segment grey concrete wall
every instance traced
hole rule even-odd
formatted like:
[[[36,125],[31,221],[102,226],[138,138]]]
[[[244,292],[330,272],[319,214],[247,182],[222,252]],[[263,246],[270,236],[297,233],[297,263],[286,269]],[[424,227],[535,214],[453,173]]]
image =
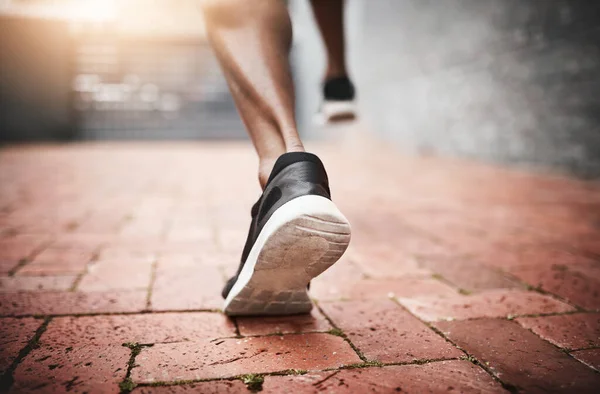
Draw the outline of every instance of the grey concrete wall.
[[[600,176],[600,2],[583,0],[349,0],[347,17],[351,68],[357,82],[362,114],[368,128],[397,143],[400,148],[408,151],[478,158],[495,162],[547,167],[588,176]],[[299,46],[304,55],[313,52],[312,58],[304,63],[312,71],[306,71],[300,91],[305,92],[318,81],[322,60],[315,61],[322,53],[307,7],[297,0],[294,4],[296,20],[303,41]],[[315,96],[307,94],[308,107],[314,107]]]

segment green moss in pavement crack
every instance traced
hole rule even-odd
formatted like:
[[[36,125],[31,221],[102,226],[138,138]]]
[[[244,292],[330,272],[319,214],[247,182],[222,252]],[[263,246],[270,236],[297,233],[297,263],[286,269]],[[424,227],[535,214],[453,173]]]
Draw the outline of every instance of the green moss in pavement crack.
[[[126,343],[122,343],[122,346],[129,348],[133,350],[134,348],[141,347],[141,345],[139,343],[135,342],[124,342]]]
[[[344,337],[344,334],[342,330],[338,328],[333,328],[327,332],[329,333],[329,334],[341,337]]]
[[[460,359],[470,361],[472,363],[476,364],[477,362],[477,361],[473,356],[469,355],[464,355],[460,357]]]
[[[128,393],[130,392],[137,386],[135,382],[129,377],[128,377],[123,380],[123,381],[119,383],[120,392],[123,393]]]
[[[278,372],[272,374],[275,375],[285,375],[283,376],[292,375],[303,375],[307,373],[308,372],[307,370],[293,369],[289,369],[287,370],[282,371]]]
[[[342,368],[345,369],[355,369],[371,367],[381,367],[385,365],[381,362],[377,361],[366,361],[359,363],[346,365]]]
[[[123,381],[119,383],[120,393],[129,393],[137,386],[135,382],[130,378],[131,371],[135,366],[135,357],[140,353],[142,348],[150,345],[142,345],[136,342],[127,342],[122,344],[122,346],[129,348],[131,352],[130,358],[127,364],[127,369],[126,376]]]
[[[245,375],[242,375],[240,378],[250,391],[255,392],[262,391],[263,386],[264,378],[262,375],[254,374],[249,374]]]
[[[382,362],[373,360],[371,361],[367,361],[363,363],[362,364],[363,367],[371,367],[369,366],[381,367],[385,365]]]

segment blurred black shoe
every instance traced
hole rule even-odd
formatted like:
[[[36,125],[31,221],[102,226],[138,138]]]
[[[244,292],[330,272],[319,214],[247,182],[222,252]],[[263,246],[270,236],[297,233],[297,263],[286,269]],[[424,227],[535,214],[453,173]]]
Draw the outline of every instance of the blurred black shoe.
[[[351,121],[356,119],[355,89],[353,84],[347,76],[342,77],[338,77],[326,80],[323,86],[323,101],[317,115],[317,122],[324,124],[348,121]]]

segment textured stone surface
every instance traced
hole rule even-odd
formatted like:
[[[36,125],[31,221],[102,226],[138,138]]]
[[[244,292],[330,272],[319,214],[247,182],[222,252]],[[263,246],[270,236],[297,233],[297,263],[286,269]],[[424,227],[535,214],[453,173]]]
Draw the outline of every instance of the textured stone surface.
[[[4,275],[10,272],[17,267],[19,263],[29,258],[39,249],[44,245],[47,240],[43,235],[15,235],[17,236],[0,239],[0,273]],[[8,224],[14,224],[11,220]]]
[[[313,309],[310,314],[303,315],[289,316],[245,317],[240,317],[236,318],[236,322],[241,335],[264,335],[280,333],[299,333],[327,331],[332,328],[323,315],[317,309]]]
[[[400,298],[399,301],[420,318],[427,321],[454,319],[460,320],[481,317],[504,317],[515,315],[561,312],[571,311],[575,308],[550,297],[533,292],[504,290],[495,290],[466,296],[458,295],[445,297]]]
[[[523,318],[515,319],[524,327],[530,329],[538,335],[556,345],[565,348],[574,350],[583,348],[596,347],[600,346],[600,314],[596,313],[582,314],[574,314],[533,318]]]
[[[460,357],[463,353],[452,346],[432,330],[392,301],[386,300],[384,301],[366,301],[327,303],[321,304],[324,311],[332,320],[347,335],[350,340],[369,361],[392,362],[409,362],[418,360]]]
[[[237,393],[242,394],[248,394],[249,390],[243,382],[239,380],[220,380],[216,381],[202,382],[197,383],[168,386],[146,387],[140,387],[133,390],[133,393],[140,394],[154,394],[152,393],[165,394],[192,393],[215,394]]]
[[[415,365],[380,367],[339,371],[330,371],[317,374],[310,373],[306,375],[296,376],[270,376],[265,378],[263,388],[266,393],[291,392],[302,393],[387,393],[400,392],[404,393],[447,392],[505,393],[506,391],[483,370],[466,361],[442,361],[419,366]]]
[[[361,361],[348,344],[341,338],[326,334],[303,334],[299,335],[252,337],[244,339],[226,339],[208,342],[165,344],[160,344],[143,350],[136,360],[140,366],[132,371],[132,378],[137,382],[175,381],[195,379],[220,378],[234,376],[246,373],[260,373],[282,371],[290,369],[299,369],[303,370],[333,368],[357,363]]]
[[[0,321],[0,375],[6,371],[14,361],[22,349],[26,347],[30,340],[33,338],[36,331],[42,323],[41,319],[27,318],[20,319],[10,318],[2,318]]]
[[[216,267],[199,265],[196,260],[174,260],[159,260],[150,303],[153,310],[183,310],[216,309],[221,308],[223,301],[220,294],[224,282],[222,275]]]
[[[69,290],[73,285],[77,277],[72,275],[70,276],[42,276],[38,277],[34,276],[22,276],[0,277],[0,292],[31,291],[58,290]]]
[[[88,264],[92,259],[93,255],[93,251],[88,249],[70,248],[56,248],[52,247],[42,251],[33,260],[18,271],[18,275],[62,275],[77,274],[83,272]]]
[[[522,288],[523,286],[516,281],[496,269],[490,268],[483,265],[471,262],[461,261],[448,261],[447,259],[431,258],[424,258],[420,260],[422,266],[441,276],[454,285],[462,289],[470,292],[490,289],[505,288]]]
[[[84,344],[88,343],[96,345],[120,345],[124,343],[138,343],[145,344],[209,340],[220,337],[235,336],[235,329],[233,323],[223,315],[215,313],[172,313],[129,315],[68,317],[54,318],[41,339],[44,344],[68,344],[76,339],[78,343]]]
[[[138,262],[129,260],[110,260],[106,261],[100,260],[89,266],[87,272],[77,286],[78,291],[103,291],[141,289],[147,289],[150,284],[152,272],[152,261],[146,261]]]
[[[498,387],[486,371],[458,358],[471,356],[490,362],[490,371],[510,378],[508,383],[536,391],[534,377],[540,375],[547,390],[585,391],[597,352],[582,347],[596,336],[591,313],[584,313],[550,295],[506,288],[502,278],[518,270],[532,270],[541,278],[558,265],[577,277],[597,278],[598,268],[591,240],[598,232],[600,188],[594,183],[437,158],[408,158],[368,140],[353,141],[347,131],[335,145],[316,144],[311,148],[326,162],[335,201],[353,225],[353,240],[346,256],[312,283],[311,294],[339,329],[334,330],[316,307],[311,316],[229,319],[216,310],[222,306],[220,291],[226,277],[235,272],[249,220],[249,209],[260,193],[255,178],[255,156],[249,146],[234,143],[145,145],[127,144],[7,147],[0,155],[0,249],[9,269],[0,272],[0,312],[9,323],[10,343],[2,348],[3,364],[10,365],[47,315],[51,319],[36,348],[16,360],[11,391],[70,392],[117,392],[132,350],[121,345],[143,344],[131,376],[137,382],[161,381],[171,386],[183,380],[285,371],[286,377],[265,376],[265,390],[285,383],[301,392],[316,392],[314,378],[338,371],[339,366],[362,362],[347,340],[351,341],[367,359],[411,364],[392,367],[393,373],[368,365],[340,372],[318,386],[333,392],[352,392],[352,387],[387,391],[398,377],[408,392],[446,391],[455,380],[454,391],[497,391]],[[465,344],[454,338],[467,355],[425,323],[447,318],[466,319]],[[156,390],[234,392],[247,389],[239,380],[183,384]],[[43,271],[22,275],[22,271],[48,248],[55,256],[37,267],[82,271],[61,275]],[[482,317],[516,315],[516,320],[487,330],[477,328]],[[93,261],[84,265],[61,251],[93,251]],[[446,263],[441,279],[422,263],[429,259]],[[593,292],[582,291],[575,305],[594,302]],[[546,340],[579,349],[567,355]],[[304,378],[297,370],[310,370]],[[146,392],[155,387],[138,387]]]
[[[573,352],[570,354],[583,363],[596,370],[600,372],[600,349],[591,349],[587,350],[582,350]]]
[[[82,293],[70,292],[53,292],[48,291],[44,292],[0,293],[0,314],[11,316],[34,315],[49,315],[95,313],[120,312],[134,312],[144,310],[146,303],[146,291],[99,292]]]
[[[15,383],[13,387],[13,392],[28,392],[32,391],[47,392],[73,392],[77,393],[94,392],[119,392],[118,384],[125,378],[130,353],[130,349],[120,346],[98,346],[84,345],[71,347],[61,346],[51,347],[43,346],[32,351],[19,365],[14,373]]]
[[[591,310],[600,310],[600,275],[592,276],[586,275],[574,268],[569,266],[559,265],[552,265],[549,270],[545,270],[540,273],[539,267],[530,267],[512,270],[514,275],[533,286],[538,287],[546,291],[557,295],[580,307]]]
[[[311,286],[311,295],[319,300],[348,300],[377,299],[381,300],[393,297],[409,297],[427,295],[449,295],[456,294],[456,290],[448,285],[438,280],[430,278],[420,278],[377,279],[352,279],[335,284],[330,281],[320,281]]]
[[[529,331],[521,327],[518,323],[499,319],[482,319],[478,320],[455,322],[440,322],[435,324],[448,338],[488,367],[502,381],[529,392],[546,392],[550,391],[565,392],[595,392],[600,382],[600,375],[575,360]]]

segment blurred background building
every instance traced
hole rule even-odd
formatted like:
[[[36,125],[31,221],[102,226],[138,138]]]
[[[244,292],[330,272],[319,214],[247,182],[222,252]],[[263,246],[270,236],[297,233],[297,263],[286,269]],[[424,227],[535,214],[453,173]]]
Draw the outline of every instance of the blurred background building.
[[[347,9],[349,62],[358,87],[363,129],[397,143],[399,150],[420,154],[440,154],[481,159],[496,162],[550,168],[590,177],[600,175],[600,36],[600,2],[581,0],[349,0]],[[152,139],[168,140],[246,137],[215,60],[207,44],[197,0],[0,0],[0,113],[1,141]],[[323,49],[306,0],[290,0],[295,30],[292,65],[297,85],[299,126],[307,138],[323,134],[312,126],[312,116],[318,106],[321,71],[324,64]]]
[[[2,118],[3,140],[69,139],[82,140],[146,139],[241,138],[245,135],[223,78],[205,37],[202,17],[196,0],[4,0],[2,51]]]

